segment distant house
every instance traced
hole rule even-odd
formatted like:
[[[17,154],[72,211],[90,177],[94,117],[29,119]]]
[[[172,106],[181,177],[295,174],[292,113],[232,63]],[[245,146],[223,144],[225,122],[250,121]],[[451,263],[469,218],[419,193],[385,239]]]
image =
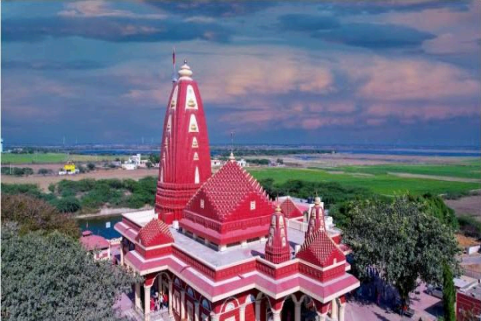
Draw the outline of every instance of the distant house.
[[[122,164],[122,168],[126,170],[134,170],[138,168],[138,167],[145,167],[145,164],[142,166],[141,154],[137,154],[129,157],[128,161],[127,161]]]
[[[247,160],[241,159],[237,161],[237,164],[242,167],[249,167],[249,164],[245,161]]]
[[[223,163],[221,160],[217,159],[211,159],[211,167],[218,167],[222,166],[222,162]]]

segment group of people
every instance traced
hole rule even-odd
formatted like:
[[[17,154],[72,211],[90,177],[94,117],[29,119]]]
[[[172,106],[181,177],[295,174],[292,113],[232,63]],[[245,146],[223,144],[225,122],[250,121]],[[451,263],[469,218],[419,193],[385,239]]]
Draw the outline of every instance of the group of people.
[[[151,296],[150,307],[151,311],[160,311],[163,307],[168,308],[168,297],[165,293],[161,293],[155,292],[153,296]]]

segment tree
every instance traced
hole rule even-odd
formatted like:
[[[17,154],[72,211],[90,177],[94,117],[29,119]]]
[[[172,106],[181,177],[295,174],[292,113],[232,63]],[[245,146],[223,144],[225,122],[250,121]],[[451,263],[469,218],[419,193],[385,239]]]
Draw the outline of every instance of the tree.
[[[90,171],[93,171],[95,169],[96,165],[93,163],[89,163],[88,162],[87,167]]]
[[[149,156],[149,160],[152,164],[156,164],[160,162],[160,155],[156,154],[150,154]]]
[[[79,242],[58,232],[54,232],[48,235],[44,235],[39,232],[33,232],[20,236],[13,223],[3,224],[1,238],[2,242],[1,255],[2,281],[1,314],[2,320],[118,320],[116,313],[112,307],[122,293],[131,291],[131,283],[140,281],[140,277],[131,275],[121,268],[104,261],[96,261],[80,246]]]
[[[68,215],[59,213],[56,208],[44,201],[24,194],[14,195],[8,195],[2,194],[1,199],[1,216],[3,221],[17,222],[20,234],[24,234],[30,231],[34,231],[41,230],[48,233],[57,230],[71,237],[76,238],[80,236],[80,231],[74,218]]]
[[[351,220],[345,231],[344,241],[353,249],[353,263],[361,278],[367,278],[367,267],[375,268],[383,280],[397,289],[404,305],[408,304],[409,293],[416,288],[416,282],[418,278],[427,283],[442,284],[443,264],[446,263],[454,271],[459,271],[455,256],[458,251],[456,239],[451,228],[443,224],[436,218],[421,211],[422,206],[418,203],[409,200],[407,196],[395,197],[391,202],[375,200],[354,201],[350,211]]]
[[[450,268],[447,264],[443,264],[443,297],[444,319],[446,321],[456,321],[455,304],[455,298],[456,294],[453,279],[453,275]]]
[[[148,161],[146,163],[146,167],[150,169],[150,168],[154,167],[153,166],[152,162]]]

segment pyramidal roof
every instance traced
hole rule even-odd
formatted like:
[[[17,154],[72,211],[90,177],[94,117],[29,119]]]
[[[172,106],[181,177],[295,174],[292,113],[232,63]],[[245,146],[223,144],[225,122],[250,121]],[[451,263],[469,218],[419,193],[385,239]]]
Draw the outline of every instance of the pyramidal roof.
[[[318,230],[313,233],[307,236],[296,257],[317,265],[322,267],[331,265],[329,262],[331,257],[335,255],[339,258],[343,258],[344,255],[340,249],[336,245],[332,239],[327,235],[326,231],[322,230]]]
[[[212,216],[219,221],[224,221],[226,218],[249,194],[254,193],[265,199],[266,202],[270,202],[269,198],[258,181],[238,165],[234,159],[231,159],[216,173],[204,183],[187,205],[186,209],[192,209],[192,205],[199,195],[204,195],[208,200],[212,206],[214,212]]]
[[[296,216],[300,216],[304,214],[302,212],[291,199],[292,198],[288,197],[280,204],[280,207],[283,213],[289,218],[294,211],[296,213],[291,217]]]
[[[174,239],[169,229],[168,225],[156,218],[154,218],[148,223],[143,227],[140,230],[138,234],[137,239],[143,247],[148,247],[158,245],[174,242]]]

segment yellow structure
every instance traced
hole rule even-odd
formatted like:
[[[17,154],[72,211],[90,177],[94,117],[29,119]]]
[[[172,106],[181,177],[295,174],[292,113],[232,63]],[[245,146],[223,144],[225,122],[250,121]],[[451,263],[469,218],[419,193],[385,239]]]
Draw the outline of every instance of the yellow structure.
[[[70,162],[64,165],[64,170],[67,172],[75,172],[75,164],[74,164]]]

